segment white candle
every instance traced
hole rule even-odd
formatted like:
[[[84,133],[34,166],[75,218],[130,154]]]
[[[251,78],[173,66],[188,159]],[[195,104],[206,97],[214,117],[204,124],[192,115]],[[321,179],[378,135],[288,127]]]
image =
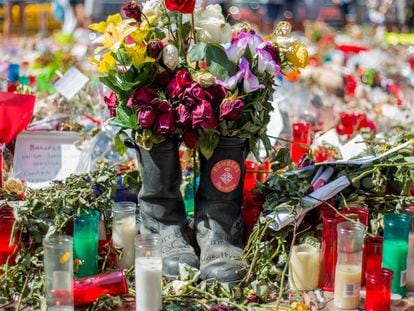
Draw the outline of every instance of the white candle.
[[[335,277],[334,298],[334,303],[336,307],[343,309],[358,309],[360,302],[361,275],[361,266],[355,265],[338,264],[336,267]]]
[[[135,246],[134,241],[136,233],[136,220],[134,215],[132,215],[118,220],[114,220],[113,224],[112,233],[112,240],[115,247],[123,248],[123,252],[121,257],[118,261],[117,266],[120,268],[127,269],[134,265],[135,251]]]
[[[289,284],[291,289],[295,290],[315,290],[318,286],[319,271],[320,261],[320,253],[318,249],[310,245],[306,244],[301,245],[293,246],[291,253],[290,259],[290,263]]]
[[[136,292],[136,311],[157,311],[162,309],[162,258],[158,257],[139,257],[135,259],[135,270]]]

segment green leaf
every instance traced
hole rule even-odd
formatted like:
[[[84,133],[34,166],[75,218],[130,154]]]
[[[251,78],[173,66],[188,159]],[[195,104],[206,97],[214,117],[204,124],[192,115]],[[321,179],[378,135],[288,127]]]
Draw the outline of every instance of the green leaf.
[[[208,159],[213,155],[214,151],[218,145],[219,143],[219,136],[214,132],[203,132],[200,136],[199,145],[200,151],[205,158]]]
[[[192,62],[199,61],[205,58],[206,54],[206,43],[202,42],[195,44],[188,53],[187,56],[190,62],[191,61]]]
[[[125,154],[128,149],[128,148],[124,143],[120,137],[121,134],[125,134],[126,133],[122,130],[120,130],[115,136],[115,148],[121,156]]]
[[[228,77],[229,73],[229,67],[231,63],[228,59],[226,54],[224,50],[221,46],[213,44],[207,44],[205,54],[206,52],[205,58],[209,71],[215,76],[222,80],[224,80]]]
[[[120,105],[116,109],[116,116],[108,121],[111,125],[118,126],[122,128],[137,130],[138,129],[136,113],[132,110],[124,107]]]

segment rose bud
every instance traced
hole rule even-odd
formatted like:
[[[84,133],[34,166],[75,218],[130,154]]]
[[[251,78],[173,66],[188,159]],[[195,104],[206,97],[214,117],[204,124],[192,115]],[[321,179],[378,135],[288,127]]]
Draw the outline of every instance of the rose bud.
[[[116,113],[116,106],[118,105],[118,101],[116,93],[112,92],[109,95],[104,97],[104,101],[107,106],[109,110],[110,114],[111,117],[115,117]]]
[[[141,23],[141,10],[137,3],[134,1],[130,1],[123,9],[125,13],[125,15],[129,18],[135,19],[138,23]]]
[[[177,67],[179,63],[179,59],[178,50],[174,45],[170,44],[169,44],[163,48],[163,62],[169,69],[173,70]]]
[[[155,120],[157,115],[155,110],[151,107],[146,105],[147,106],[144,106],[139,109],[137,117],[138,117],[138,123],[142,129],[147,129],[152,128],[153,124],[154,126]]]
[[[220,106],[220,118],[221,120],[225,120],[236,121],[240,116],[244,108],[244,102],[240,99],[229,99],[224,101],[223,101]]]
[[[154,130],[155,134],[160,135],[165,135],[172,134],[175,132],[175,128],[174,115],[172,110],[170,110],[158,116],[158,117],[155,123]]]
[[[203,88],[207,88],[211,86],[216,83],[215,82],[216,78],[210,73],[206,72],[207,73],[197,73],[193,76],[194,80],[195,81]]]
[[[154,99],[151,103],[157,110],[159,112],[167,112],[172,110],[172,106],[168,101],[164,100],[161,101],[157,99]]]
[[[147,46],[147,55],[155,59],[158,59],[159,56],[163,50],[164,46],[162,42],[160,40],[156,40],[154,41],[150,41]]]

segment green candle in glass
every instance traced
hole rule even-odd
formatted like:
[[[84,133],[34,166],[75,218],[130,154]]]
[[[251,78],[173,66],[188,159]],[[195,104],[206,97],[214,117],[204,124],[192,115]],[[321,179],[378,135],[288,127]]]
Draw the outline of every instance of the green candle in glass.
[[[74,257],[75,261],[74,266],[75,278],[85,277],[97,274],[98,269],[97,265],[98,259],[98,253],[99,225],[100,213],[95,210],[90,210],[88,211],[83,211],[79,214],[74,214]]]
[[[411,216],[404,214],[396,214],[386,213],[384,216],[384,233],[382,266],[393,271],[392,288],[392,293],[400,294],[403,298],[406,294],[406,273],[407,265],[408,243],[409,232],[411,224]]]

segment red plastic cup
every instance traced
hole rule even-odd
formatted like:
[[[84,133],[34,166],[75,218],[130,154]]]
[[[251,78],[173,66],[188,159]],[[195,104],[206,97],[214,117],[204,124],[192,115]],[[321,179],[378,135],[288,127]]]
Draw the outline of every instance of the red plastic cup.
[[[245,166],[246,170],[244,182],[244,192],[246,193],[250,191],[251,190],[256,188],[256,182],[258,166],[258,163],[254,162],[255,161],[246,160],[245,162]]]
[[[90,304],[97,300],[100,297],[104,295],[110,295],[115,296],[128,294],[128,288],[126,276],[124,270],[116,270],[114,271],[108,272],[93,276],[81,278],[74,280],[74,303],[76,307]]]
[[[291,156],[293,162],[297,165],[300,161],[303,155],[307,154],[309,151],[309,147],[311,143],[311,139],[310,132],[311,127],[309,123],[292,123],[292,133]]]
[[[366,284],[366,289],[365,310],[368,311],[391,311],[391,284],[393,276],[393,272],[388,269],[380,269],[376,270],[367,271]]]
[[[325,291],[334,292],[335,271],[337,258],[337,225],[342,222],[346,222],[346,219],[337,214],[333,209],[322,209],[322,225],[323,227],[322,232],[321,255],[321,265],[319,282],[319,286]],[[368,211],[367,209],[355,207],[356,208],[351,208],[341,211],[340,213],[349,217],[355,213],[362,224],[367,225],[368,219]]]

